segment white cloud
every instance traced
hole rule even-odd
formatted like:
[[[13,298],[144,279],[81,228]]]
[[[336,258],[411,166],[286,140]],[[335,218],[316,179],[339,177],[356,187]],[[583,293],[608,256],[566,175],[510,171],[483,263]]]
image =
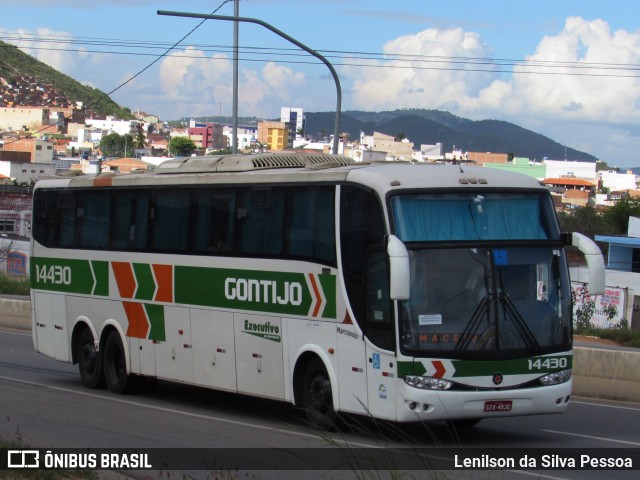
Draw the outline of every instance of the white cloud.
[[[299,86],[303,84],[305,80],[305,75],[300,72],[294,72],[291,68],[282,66],[272,62],[267,62],[262,71],[262,76],[270,87],[276,92],[280,93],[283,97],[288,98],[291,96],[286,93],[288,89],[294,86]]]
[[[637,75],[627,67],[640,63],[640,34],[623,31],[611,32],[607,23],[601,20],[590,21],[577,17],[567,18],[564,29],[557,35],[544,37],[535,51],[527,60],[538,65],[534,67],[524,66],[517,67],[512,82],[514,95],[520,99],[520,107],[530,113],[558,118],[593,121],[625,122],[639,117],[640,78],[620,78],[620,75]],[[552,67],[549,62],[570,65],[566,67]],[[531,70],[547,74],[536,75],[523,73]]]
[[[640,112],[640,78],[620,78],[621,75],[637,75],[628,66],[640,64],[640,33],[623,31],[611,32],[607,23],[601,20],[588,21],[578,17],[569,17],[561,32],[554,36],[544,37],[533,54],[526,58],[527,64],[514,66],[511,79],[499,78],[495,73],[474,71],[489,68],[470,59],[491,59],[493,53],[477,34],[459,29],[442,30],[428,29],[413,35],[402,36],[386,44],[383,51],[388,54],[421,55],[421,61],[390,60],[376,63],[385,66],[355,80],[354,106],[371,110],[402,107],[438,108],[446,105],[459,109],[459,114],[475,117],[500,114],[537,116],[580,120],[622,122],[638,119]]]
[[[65,73],[70,74],[79,61],[84,61],[87,57],[86,51],[82,48],[75,49],[76,51],[71,52],[65,49],[66,43],[51,41],[51,39],[59,39],[70,38],[70,34],[66,32],[52,30],[47,28],[39,28],[34,32],[22,29],[9,32],[5,31],[10,37],[7,41],[16,46],[29,55],[59,71]],[[41,41],[41,39],[50,39],[47,41]]]
[[[496,78],[496,74],[489,72],[478,72],[476,66],[468,63],[461,63],[449,60],[456,57],[478,58],[492,56],[492,51],[475,32],[466,32],[460,28],[444,30],[430,28],[414,35],[406,35],[387,43],[383,48],[383,52],[390,56],[394,56],[392,60],[375,62],[372,64],[382,68],[369,68],[361,70],[354,83],[354,103],[356,107],[372,110],[405,107],[416,107],[433,108],[452,102],[459,102],[461,98],[475,96],[480,89]],[[348,74],[355,76],[355,69],[351,69]]]

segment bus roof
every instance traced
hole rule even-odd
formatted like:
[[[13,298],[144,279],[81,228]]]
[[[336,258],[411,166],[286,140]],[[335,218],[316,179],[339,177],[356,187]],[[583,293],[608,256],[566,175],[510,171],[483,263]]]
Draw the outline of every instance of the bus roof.
[[[347,156],[323,154],[284,152],[250,155],[233,155],[192,157],[170,160],[161,164],[154,173],[120,175],[106,174],[95,176],[88,175],[50,180],[40,180],[35,188],[59,188],[117,186],[124,187],[149,185],[232,184],[324,183],[356,182],[374,189],[383,195],[392,190],[427,188],[505,188],[548,189],[537,180],[525,175],[477,166],[399,162],[356,162]]]

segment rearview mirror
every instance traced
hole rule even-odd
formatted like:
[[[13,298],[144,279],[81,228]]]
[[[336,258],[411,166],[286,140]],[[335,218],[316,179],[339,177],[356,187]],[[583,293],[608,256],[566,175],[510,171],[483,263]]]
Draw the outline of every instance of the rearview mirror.
[[[410,275],[409,258],[407,249],[403,242],[393,234],[388,237],[387,249],[390,265],[390,298],[393,300],[405,300],[409,298],[410,292]]]

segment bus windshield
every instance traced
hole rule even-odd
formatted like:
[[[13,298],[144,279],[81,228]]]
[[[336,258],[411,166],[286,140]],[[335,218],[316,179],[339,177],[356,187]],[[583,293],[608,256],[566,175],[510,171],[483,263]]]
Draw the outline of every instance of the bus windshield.
[[[552,222],[552,207],[537,195],[457,195],[440,195],[435,199],[425,195],[392,198],[397,233],[408,247],[411,272],[411,290],[409,299],[400,303],[400,348],[408,355],[487,359],[558,352],[571,347],[571,328],[569,280],[563,252],[553,240],[559,238],[557,223]]]

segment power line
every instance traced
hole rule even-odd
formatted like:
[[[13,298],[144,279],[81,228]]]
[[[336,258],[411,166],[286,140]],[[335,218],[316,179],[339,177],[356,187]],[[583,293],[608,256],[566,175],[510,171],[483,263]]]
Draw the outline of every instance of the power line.
[[[348,66],[378,68],[412,68],[425,70],[472,71],[476,72],[505,73],[504,67],[509,67],[513,74],[570,75],[603,77],[634,78],[638,76],[623,73],[640,71],[640,64],[601,62],[543,60],[526,60],[501,58],[399,54],[338,50],[317,50],[327,57],[343,60],[338,66]],[[128,51],[73,49],[37,46],[23,47],[35,50],[45,50],[135,56],[157,56],[154,54],[131,50],[149,50],[166,49],[164,53],[139,73],[140,74],[166,56],[179,56],[168,52],[175,51],[186,52],[190,49],[197,49],[206,53],[232,53],[232,46],[201,44],[181,45],[181,50],[176,49],[182,42],[176,42],[167,49],[164,42],[95,38],[85,37],[79,38],[29,35],[27,39],[23,36],[8,37],[15,42],[31,42],[64,44],[69,45],[128,48]],[[299,49],[243,46],[240,51],[243,55],[289,57],[307,57]],[[242,61],[249,62],[272,61],[291,64],[316,64],[317,62],[255,58],[245,57]],[[482,66],[487,68],[453,68],[442,63],[475,67]],[[386,62],[381,64],[365,64],[352,62],[365,60]],[[181,53],[185,58],[201,58],[203,57]],[[578,73],[566,70],[577,70],[583,73]],[[544,70],[523,70],[535,68]]]
[[[337,67],[359,67],[363,68],[453,71],[483,73],[508,73],[500,67],[509,66],[521,68],[517,70],[512,69],[509,73],[516,74],[550,75],[594,77],[623,78],[640,78],[640,66],[633,68],[607,68],[578,65],[573,66],[538,64],[516,64],[510,65],[491,62],[484,63],[467,63],[460,61],[451,61],[403,60],[402,63],[391,64],[387,63],[355,63],[347,61],[332,63]],[[147,70],[161,59],[166,57],[177,58],[189,58],[210,61],[229,61],[225,58],[204,57],[200,55],[187,54],[188,50],[183,50],[177,54],[169,54],[165,53],[160,56],[153,53],[140,53],[104,50],[96,50],[40,47],[28,47],[35,50],[75,52],[125,56],[147,56],[156,58],[149,65],[107,94],[112,94]],[[318,62],[303,60],[275,60],[271,58],[257,58],[246,57],[239,59],[243,62],[274,62],[293,65],[318,65]],[[329,55],[328,58],[337,58],[359,60],[371,60],[370,58],[356,57],[338,57]],[[240,53],[252,53],[256,55],[271,55],[267,53],[258,53],[241,49]],[[229,50],[209,50],[210,53],[229,53]],[[523,68],[546,68],[555,70],[521,70]],[[618,71],[625,72],[639,71],[638,75],[632,74],[614,73]],[[444,63],[461,66],[453,66],[437,65]],[[566,69],[574,69],[579,71],[566,71]],[[488,68],[478,68],[485,64]],[[585,69],[596,70],[590,72]],[[493,65],[497,68],[489,68]]]

